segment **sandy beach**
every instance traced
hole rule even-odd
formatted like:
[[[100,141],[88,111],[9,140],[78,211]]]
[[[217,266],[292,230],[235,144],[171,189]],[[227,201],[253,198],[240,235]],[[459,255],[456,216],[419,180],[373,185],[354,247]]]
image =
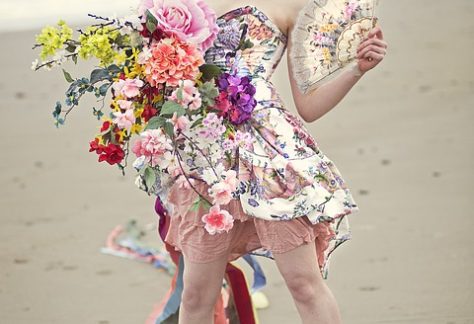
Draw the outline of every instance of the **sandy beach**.
[[[394,323],[425,324],[474,324],[474,237],[472,233],[474,214],[469,207],[474,181],[474,68],[471,60],[474,52],[474,2],[470,0],[437,1],[381,0],[379,16],[390,51],[381,66],[368,73],[336,108],[309,126],[321,149],[339,168],[360,207],[360,212],[349,217],[353,238],[332,254],[328,284],[337,298],[345,324]],[[91,116],[92,96],[82,102],[81,107],[69,116],[65,127],[55,129],[51,114],[55,101],[63,98],[66,85],[61,70],[34,72],[29,67],[39,53],[31,50],[37,30],[0,33],[1,53],[0,108],[3,124],[0,146],[0,324],[55,323],[141,324],[168,289],[170,277],[147,264],[103,254],[99,249],[104,246],[107,234],[116,226],[133,218],[144,224],[155,223],[154,200],[135,187],[133,168],[123,177],[117,168],[97,163],[95,154],[88,153],[89,143],[99,126]],[[270,301],[270,308],[258,310],[260,324],[300,323],[297,311],[275,264],[270,260],[259,258],[269,280],[264,291]],[[283,59],[273,79],[291,111],[295,111],[287,80],[286,59]],[[89,71],[90,65],[68,68],[73,75],[79,76]],[[151,232],[148,239],[158,244],[160,239]]]

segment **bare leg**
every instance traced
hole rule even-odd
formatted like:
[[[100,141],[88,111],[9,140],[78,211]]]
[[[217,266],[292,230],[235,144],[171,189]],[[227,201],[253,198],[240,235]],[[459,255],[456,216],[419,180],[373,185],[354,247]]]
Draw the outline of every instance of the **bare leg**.
[[[282,275],[291,294],[303,323],[320,324],[341,324],[342,320],[336,300],[323,278],[317,265],[315,242],[307,244],[304,244],[290,251],[283,253],[273,253],[279,270]]]
[[[179,312],[179,324],[212,324],[214,320],[214,307],[221,290],[228,256],[225,255],[218,260],[208,263],[194,263],[184,256],[183,290],[182,299]]]

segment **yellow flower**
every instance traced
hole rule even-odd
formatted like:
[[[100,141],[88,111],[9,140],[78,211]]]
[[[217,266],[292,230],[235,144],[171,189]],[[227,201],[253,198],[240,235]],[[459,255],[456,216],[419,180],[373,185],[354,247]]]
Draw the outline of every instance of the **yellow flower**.
[[[143,106],[142,108],[135,109],[134,114],[136,118],[139,118],[142,114],[144,110]]]
[[[42,45],[42,50],[40,54],[41,59],[44,60],[49,56],[54,55],[57,50],[63,47],[64,42],[71,39],[73,32],[71,28],[67,26],[63,20],[60,20],[57,24],[61,29],[49,26],[44,27],[41,31],[36,37],[36,42]]]
[[[330,32],[334,31],[337,27],[337,25],[335,24],[325,24],[320,27],[320,32]]]
[[[126,129],[123,129],[115,133],[118,135],[119,135],[118,143],[119,142],[123,142],[124,138],[127,136],[127,132]]]
[[[143,129],[143,125],[137,124],[136,123],[132,125],[131,130],[131,134],[139,134],[141,133]]]
[[[105,145],[105,143],[103,137],[100,135],[96,136],[96,137],[98,140],[98,144]]]
[[[327,64],[331,61],[332,57],[330,52],[328,48],[325,47],[321,50],[323,51],[322,55],[323,53],[324,62]]]
[[[81,44],[79,51],[79,56],[84,59],[89,59],[90,57],[94,57],[98,58],[103,66],[111,64],[118,53],[113,49],[112,44],[117,38],[119,36],[119,32],[108,26],[101,28],[94,26],[88,26],[84,33],[80,35],[79,40]]]

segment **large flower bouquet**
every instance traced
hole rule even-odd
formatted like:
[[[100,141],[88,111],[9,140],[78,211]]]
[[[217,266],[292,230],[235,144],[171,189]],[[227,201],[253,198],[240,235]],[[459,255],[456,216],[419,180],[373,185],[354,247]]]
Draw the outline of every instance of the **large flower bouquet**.
[[[73,38],[73,31],[63,20],[55,27],[46,26],[37,37],[35,47],[41,48],[40,59],[33,62],[33,70],[48,69],[61,65],[67,61],[77,63],[78,59],[96,58],[99,64],[87,77],[75,78],[63,68],[64,77],[69,84],[65,101],[56,103],[53,113],[54,120],[57,127],[64,124],[68,115],[79,103],[82,96],[87,93],[93,93],[102,105],[92,109],[93,114],[100,122],[100,131],[90,143],[89,151],[98,154],[98,161],[118,166],[124,174],[130,150],[137,156],[132,166],[138,171],[136,184],[149,194],[156,194],[163,184],[181,181],[183,185],[193,188],[199,195],[194,207],[204,206],[210,210],[202,218],[209,233],[213,234],[229,230],[233,224],[233,218],[228,212],[219,208],[238,195],[236,172],[233,168],[236,148],[240,146],[249,147],[251,140],[247,133],[239,131],[239,125],[248,120],[256,104],[254,97],[255,89],[248,76],[240,76],[234,71],[224,72],[218,65],[206,64],[204,58],[206,50],[212,46],[219,30],[214,12],[201,0],[142,0],[135,14],[122,18],[102,17],[90,14],[95,23],[81,30],[77,38]],[[196,181],[203,181],[209,185],[208,199],[194,188]]]

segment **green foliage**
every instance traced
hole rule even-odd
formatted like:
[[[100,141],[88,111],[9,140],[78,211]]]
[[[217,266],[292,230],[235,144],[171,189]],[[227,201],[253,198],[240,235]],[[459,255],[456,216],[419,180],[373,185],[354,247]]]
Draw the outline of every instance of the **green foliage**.
[[[199,67],[199,68],[202,74],[202,77],[203,81],[210,81],[221,74],[222,71],[217,65],[213,64],[204,64]]]
[[[163,126],[166,121],[166,119],[162,117],[158,116],[153,116],[148,122],[146,128],[145,126],[145,130],[153,129],[157,129]]]
[[[146,26],[148,30],[151,34],[157,29],[158,22],[155,16],[148,10],[146,10]]]
[[[185,114],[185,108],[179,104],[173,101],[167,101],[162,107],[160,112],[160,116],[166,116],[171,117],[176,112],[177,116],[181,116]]]
[[[219,93],[217,88],[214,83],[215,82],[209,81],[208,81],[199,86],[198,91],[199,89],[200,95],[201,93],[202,104],[209,107],[209,106],[213,106],[215,104],[215,100],[214,100],[218,95]]]
[[[67,82],[71,83],[75,81],[74,80],[71,76],[70,73],[69,73],[64,69],[62,69],[64,76]]]
[[[143,175],[144,177],[144,181],[148,191],[152,188],[156,181],[156,177],[155,170],[152,168],[148,166],[144,169]]]

